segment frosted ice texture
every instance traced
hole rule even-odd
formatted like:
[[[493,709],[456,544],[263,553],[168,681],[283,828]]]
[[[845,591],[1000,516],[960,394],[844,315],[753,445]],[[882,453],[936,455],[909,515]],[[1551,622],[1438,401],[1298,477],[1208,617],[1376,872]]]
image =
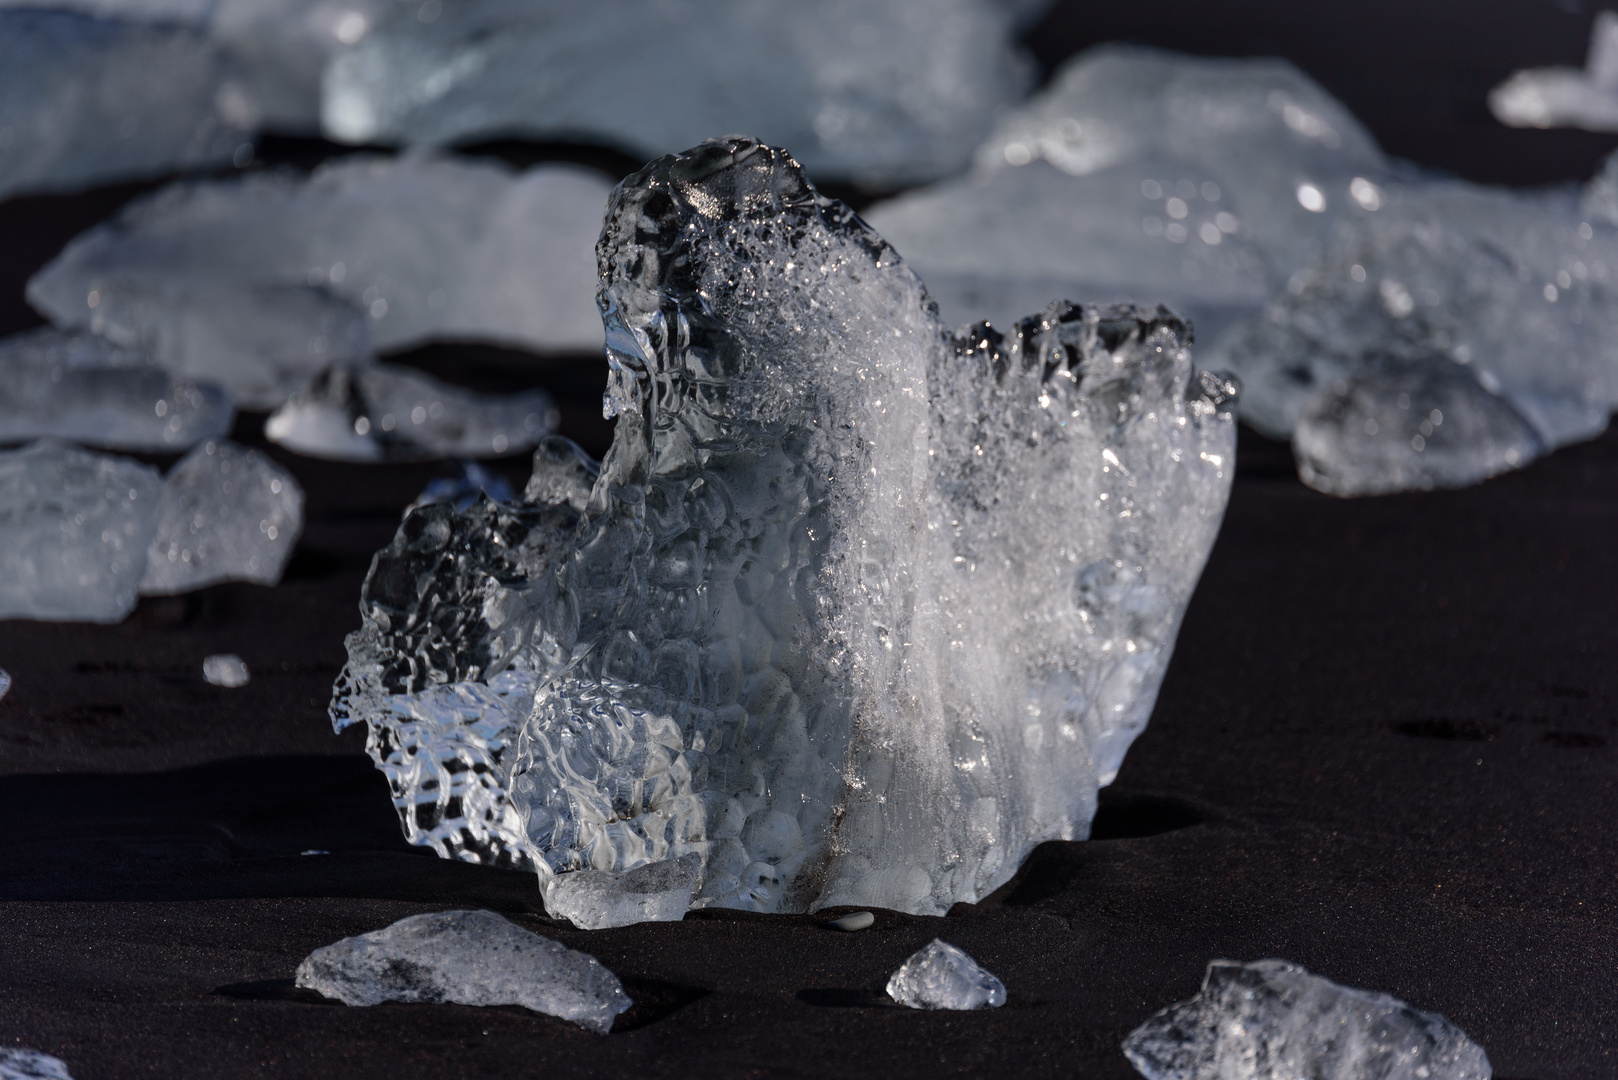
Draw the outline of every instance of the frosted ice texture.
[[[1012,6],[976,0],[806,0],[782,6],[744,0],[599,0],[584,11],[568,0],[467,0],[445,6],[433,22],[396,18],[335,58],[326,71],[322,112],[326,134],[343,142],[447,145],[515,134],[532,137],[606,140],[644,157],[673,151],[719,132],[749,131],[794,148],[814,175],[888,186],[925,181],[962,170],[998,112],[1020,100],[1031,81],[1031,66],[1012,45]]]
[[[265,423],[266,437],[299,453],[336,460],[369,461],[496,456],[527,451],[554,427],[558,415],[549,395],[539,389],[504,395],[477,394],[444,383],[406,367],[378,364],[370,366],[329,368],[275,411]]]
[[[144,595],[178,594],[231,579],[274,586],[291,556],[303,524],[304,495],[292,475],[265,454],[222,440],[209,440],[175,465],[164,481],[158,526],[149,546],[146,571],[139,588]]]
[[[211,685],[227,688],[239,688],[248,684],[251,677],[248,667],[240,657],[234,654],[215,654],[205,658],[203,664],[204,680]]]
[[[1448,182],[1378,186],[1370,206],[1346,212],[1323,259],[1297,275],[1261,315],[1216,343],[1209,355],[1243,380],[1242,418],[1270,436],[1292,437],[1304,480],[1340,496],[1468,484],[1605,429],[1618,389],[1618,232],[1585,219],[1571,197],[1516,193]]]
[[[346,938],[311,953],[297,968],[295,984],[358,1007],[389,1001],[475,1005],[516,1005],[567,1020],[596,1033],[607,1034],[615,1018],[632,1004],[615,975],[591,956],[522,929],[493,912],[461,910],[409,916],[381,930]]]
[[[0,452],[0,618],[119,622],[136,605],[138,585],[146,568],[146,549],[158,523],[162,483],[156,470],[125,458],[102,455],[43,440],[21,450]]]
[[[922,1009],[966,1011],[1000,1007],[1006,1003],[1006,989],[1002,982],[956,946],[934,939],[931,943],[910,957],[890,978],[885,991],[894,1001],[911,1008]]]
[[[1061,294],[1170,303],[1194,319],[1202,341],[1239,314],[1255,310],[1278,284],[1317,255],[1335,214],[1354,200],[1355,181],[1373,182],[1388,169],[1372,138],[1342,105],[1286,61],[1195,58],[1135,47],[1103,46],[1067,62],[1046,89],[1003,120],[979,150],[971,173],[872,207],[866,217],[925,279],[949,323],[987,317],[997,327]]]
[[[1601,132],[1618,131],[1618,14],[1606,10],[1596,14],[1585,68],[1551,67],[1518,71],[1490,92],[1488,99],[1490,109],[1498,121],[1514,127],[1574,127]]]
[[[0,339],[0,441],[17,442],[48,436],[109,448],[158,451],[183,449],[209,437],[227,434],[235,412],[228,395],[213,385],[177,378],[141,362],[144,357],[93,335],[42,329]]]
[[[202,33],[180,25],[152,25],[98,18],[69,11],[0,8],[0,199],[17,192],[72,188],[116,180],[228,163],[247,136],[218,105],[223,75],[219,58]]]
[[[599,347],[600,327],[592,296],[593,249],[610,183],[594,172],[570,165],[542,165],[521,173],[492,162],[409,156],[397,160],[358,156],[324,164],[306,178],[286,171],[172,185],[77,238],[28,284],[29,301],[59,325],[88,327],[121,340],[150,339],[162,365],[176,372],[215,379],[253,407],[273,407],[324,366],[433,339],[483,339],[550,351]]]
[[[1200,993],[1155,1015],[1129,1035],[1122,1046],[1126,1056],[1147,1080],[1294,1080],[1489,1080],[1493,1073],[1483,1049],[1443,1016],[1413,1008],[1387,995],[1341,986],[1285,961],[1272,959],[1245,964],[1222,960],[1211,961]]]
[[[536,867],[548,902],[563,902],[578,871],[623,876],[694,853],[701,860],[692,903],[786,912],[850,904],[936,914],[997,888],[1037,842],[1086,836],[1096,797],[1147,720],[1186,604],[1224,512],[1234,446],[1228,383],[1193,370],[1184,325],[1164,310],[1051,306],[1002,335],[982,326],[956,338],[945,332],[919,280],[856,215],[816,192],[787,153],[737,138],[661,159],[623,183],[611,203],[599,250],[616,437],[587,498],[417,509],[373,564],[331,712],[338,729],[362,719],[411,841],[468,861]]]
[[[0,1048],[0,1080],[73,1080],[65,1063],[59,1058],[37,1051],[16,1047]]]

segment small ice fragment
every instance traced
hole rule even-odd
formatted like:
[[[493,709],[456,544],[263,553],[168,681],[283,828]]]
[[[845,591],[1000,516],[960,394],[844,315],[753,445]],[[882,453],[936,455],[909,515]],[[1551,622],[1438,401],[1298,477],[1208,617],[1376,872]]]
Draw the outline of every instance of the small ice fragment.
[[[453,462],[457,476],[434,478],[404,513],[429,505],[447,503],[459,511],[465,511],[484,494],[496,502],[509,503],[515,501],[515,493],[507,478],[493,473],[474,461]]]
[[[146,549],[159,521],[162,482],[156,470],[126,458],[98,454],[43,440],[23,449],[0,452],[0,617],[117,622],[135,607],[138,585],[146,566]]]
[[[861,911],[847,914],[829,921],[825,924],[830,928],[851,932],[858,931],[868,928],[874,924],[874,915],[868,911]]]
[[[567,504],[580,511],[584,510],[602,466],[576,444],[562,436],[547,436],[535,449],[531,475],[523,494],[524,501],[539,504]]]
[[[203,665],[204,680],[209,684],[226,688],[239,688],[248,684],[250,680],[250,673],[246,664],[240,657],[234,654],[214,654],[205,658]]]
[[[461,910],[411,916],[380,930],[351,937],[314,951],[297,968],[295,984],[358,1007],[387,1001],[460,1004],[482,1006],[513,1004],[573,1022],[593,1032],[607,1033],[616,1017],[632,1005],[616,976],[592,957],[518,927],[494,912]]]
[[[9,690],[12,684],[12,678],[10,674],[3,669],[0,669],[0,699],[3,699],[6,694]]]
[[[73,1080],[65,1063],[59,1058],[33,1050],[15,1047],[0,1048],[0,1080]]]
[[[335,460],[360,461],[394,461],[457,457],[497,457],[527,451],[554,428],[558,414],[548,395],[540,389],[504,395],[485,395],[463,390],[402,366],[379,364],[357,368],[338,367],[326,371],[275,411],[264,425],[267,438],[300,454]]]
[[[1488,93],[1489,108],[1499,121],[1513,127],[1572,127],[1601,132],[1618,131],[1618,14],[1604,10],[1595,16],[1585,69],[1550,67],[1518,71]]]
[[[701,859],[690,852],[677,858],[650,863],[622,873],[585,869],[541,879],[547,913],[556,918],[565,918],[582,929],[602,929],[650,921],[680,921],[689,907],[701,868]]]
[[[977,964],[967,953],[957,947],[936,939],[908,959],[889,980],[886,991],[892,999],[909,1008],[966,1011],[1000,1007],[1006,1003],[1006,989],[1000,980]]]
[[[1200,994],[1162,1010],[1131,1033],[1122,1044],[1125,1055],[1146,1080],[1219,1080],[1240,1075],[1244,1080],[1294,1080],[1302,1076],[1328,1080],[1487,1080],[1493,1075],[1485,1052],[1454,1024],[1438,1014],[1417,1010],[1387,995],[1342,986],[1282,960],[1268,959],[1246,964],[1222,960],[1210,962]]]
[[[223,581],[238,580],[273,586],[278,582],[301,532],[304,494],[290,473],[265,454],[221,439],[200,445],[173,467],[163,485],[161,518],[148,550],[147,568],[140,587],[145,596],[181,593]]]

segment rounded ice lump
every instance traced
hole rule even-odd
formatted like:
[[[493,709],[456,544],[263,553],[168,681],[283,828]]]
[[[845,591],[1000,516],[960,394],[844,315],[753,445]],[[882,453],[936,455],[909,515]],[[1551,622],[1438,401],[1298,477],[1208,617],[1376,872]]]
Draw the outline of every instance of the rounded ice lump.
[[[853,211],[819,194],[787,152],[733,138],[660,159],[622,183],[610,202],[598,254],[616,439],[600,467],[555,440],[542,447],[524,500],[418,507],[373,564],[331,710],[337,728],[363,720],[410,839],[451,858],[536,869],[548,904],[584,925],[679,914],[686,904],[787,912],[850,904],[935,914],[999,887],[1038,842],[1086,837],[1097,796],[1148,719],[1179,624],[1220,522],[1234,464],[1233,383],[1192,367],[1189,328],[1167,310],[1056,304],[1001,331],[984,324],[950,335],[918,278]]]

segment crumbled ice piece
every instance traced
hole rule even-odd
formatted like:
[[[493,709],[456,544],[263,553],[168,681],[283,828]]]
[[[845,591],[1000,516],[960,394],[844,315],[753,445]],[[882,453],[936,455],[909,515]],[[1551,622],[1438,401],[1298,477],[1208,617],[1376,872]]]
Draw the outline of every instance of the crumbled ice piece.
[[[6,694],[9,690],[12,684],[12,678],[8,672],[0,668],[0,699],[3,699]]]
[[[967,953],[957,947],[936,939],[908,959],[889,980],[886,991],[893,1000],[910,1008],[964,1011],[1001,1007],[1006,1001],[1006,989],[999,979],[976,963]]]
[[[446,503],[463,512],[485,495],[497,502],[509,503],[515,501],[515,492],[507,479],[491,472],[475,462],[463,461],[455,463],[457,474],[453,477],[442,477],[432,480],[418,497],[407,509],[406,513],[423,506]]]
[[[97,454],[43,440],[23,449],[0,452],[0,618],[117,622],[136,605],[138,584],[146,566],[146,549],[159,521],[162,483],[157,470],[126,458]]]
[[[0,1080],[73,1080],[65,1063],[59,1058],[37,1051],[15,1047],[0,1048]]]
[[[1128,1036],[1123,1045],[1125,1055],[1147,1080],[1296,1080],[1299,1076],[1323,1080],[1489,1080],[1493,1073],[1484,1050],[1455,1025],[1438,1014],[1419,1011],[1387,995],[1341,986],[1282,960],[1270,959],[1244,964],[1221,960],[1210,962],[1200,994],[1157,1013]]]
[[[125,350],[93,335],[43,329],[0,339],[0,378],[5,379],[6,391],[0,398],[0,441],[16,442],[49,436],[109,448],[156,451],[181,449],[229,431],[234,413],[229,396],[215,386],[177,378],[155,368],[126,362]],[[111,363],[94,363],[98,351]]]
[[[372,566],[331,708],[335,727],[364,720],[409,840],[468,861],[535,867],[548,901],[587,890],[597,909],[642,903],[636,870],[700,858],[692,905],[792,912],[846,904],[935,914],[993,891],[1043,839],[1085,837],[1097,796],[1148,719],[1185,607],[1220,523],[1233,469],[1229,381],[1193,369],[1186,326],[1166,310],[1053,304],[1001,334],[984,325],[950,336],[915,275],[855,213],[816,192],[786,152],[734,138],[658,160],[619,186],[598,247],[616,439],[584,499],[591,464],[561,447],[537,456],[532,500],[416,509]]]
[[[452,1003],[477,1006],[515,1005],[570,1021],[590,1031],[606,1034],[616,1017],[632,1005],[616,976],[592,957],[520,928],[494,912],[461,910],[409,916],[384,929],[347,938],[313,952],[297,968],[295,984],[357,1007],[392,1001],[415,1003]]]
[[[372,353],[436,339],[481,339],[545,350],[598,349],[602,332],[594,301],[594,246],[610,183],[593,171],[569,165],[541,165],[520,174],[495,162],[410,156],[395,160],[358,156],[324,164],[305,179],[286,171],[176,184],[131,205],[115,219],[80,236],[28,283],[28,300],[58,325],[90,328],[121,341],[147,341],[166,369],[221,383],[245,405],[271,409],[327,364],[361,361]]]
[[[301,454],[334,460],[369,461],[498,456],[526,451],[554,427],[558,415],[549,395],[540,389],[505,395],[476,394],[444,383],[406,367],[380,364],[355,368],[335,367],[323,373],[274,412],[265,424],[267,438]]]
[[[160,521],[149,546],[146,572],[139,588],[144,595],[160,595],[184,592],[231,579],[269,585],[278,583],[303,526],[303,492],[291,474],[265,454],[222,440],[210,440],[177,463],[164,481]]]
[[[1001,327],[1059,294],[1168,303],[1194,318],[1201,341],[1237,315],[1257,309],[1276,284],[1315,256],[1335,214],[1358,197],[1370,198],[1387,166],[1373,139],[1342,105],[1286,61],[1195,58],[1135,47],[1103,46],[1073,59],[1057,73],[1050,87],[1001,121],[968,175],[873,206],[865,216],[925,279],[949,323],[984,318]]]
[[[602,467],[576,444],[560,436],[549,436],[541,441],[535,451],[531,475],[523,494],[524,501],[539,504],[568,504],[580,511],[585,509]]]
[[[448,145],[515,133],[538,138],[592,136],[647,157],[678,149],[716,132],[747,130],[799,150],[814,175],[888,186],[925,181],[960,171],[1001,110],[1021,99],[1031,82],[1031,65],[1014,47],[1011,11],[987,0],[812,0],[765,8],[745,0],[705,0],[677,5],[648,0],[597,0],[584,16],[569,0],[467,0],[445,6],[435,20],[394,19],[333,60],[326,73],[322,114],[326,134],[342,142]]]
[[[218,107],[223,71],[219,56],[205,37],[193,29],[175,24],[149,25],[92,17],[72,11],[0,10],[0,70],[6,83],[0,98],[0,198],[22,191],[67,189],[115,180],[228,163],[248,136]]]
[[[1492,90],[1487,98],[1490,109],[1498,121],[1513,127],[1572,127],[1601,132],[1618,131],[1618,14],[1604,10],[1595,16],[1585,69],[1554,67],[1520,70]]]
[[[650,921],[679,921],[689,909],[702,867],[699,855],[690,852],[678,857],[648,864],[620,873],[588,869],[549,877],[544,883],[544,897],[547,913],[553,917],[566,918],[581,929],[602,929]]]
[[[1524,194],[1445,182],[1384,186],[1374,210],[1356,208],[1345,216],[1321,261],[1299,273],[1262,314],[1215,342],[1209,356],[1242,378],[1242,418],[1272,437],[1292,437],[1305,481],[1340,495],[1467,484],[1603,430],[1618,396],[1618,367],[1607,344],[1618,338],[1618,234],[1605,225],[1591,226],[1568,196]]]
[[[205,681],[211,685],[229,688],[239,688],[248,684],[250,680],[250,672],[244,661],[236,654],[217,654],[206,657],[203,663],[203,673]]]

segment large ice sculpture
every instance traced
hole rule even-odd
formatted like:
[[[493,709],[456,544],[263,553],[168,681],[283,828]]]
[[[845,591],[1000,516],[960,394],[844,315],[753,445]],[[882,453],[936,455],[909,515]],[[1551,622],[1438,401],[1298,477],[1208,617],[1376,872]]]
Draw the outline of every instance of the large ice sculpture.
[[[1388,168],[1372,138],[1342,105],[1286,61],[1195,58],[1135,47],[1103,46],[1068,62],[1047,89],[1005,119],[979,150],[972,173],[873,207],[867,217],[920,273],[950,322],[986,317],[997,326],[1059,294],[1169,303],[1194,318],[1202,341],[1239,314],[1257,309],[1275,286],[1316,256],[1337,211],[1357,201]]]
[[[346,938],[311,953],[297,968],[295,983],[351,1005],[366,1006],[391,1001],[486,1006],[512,1004],[568,1020],[601,1035],[610,1031],[615,1017],[632,1006],[617,977],[592,957],[520,928],[494,912],[461,910],[409,916],[381,930]]]
[[[96,454],[52,442],[40,442],[20,450],[0,452],[0,618],[20,618],[117,622],[135,607],[138,585],[146,568],[147,545],[158,524],[161,484],[157,470],[126,458]]]
[[[611,898],[689,892],[692,904],[793,912],[846,903],[936,914],[1003,884],[1037,842],[1086,836],[1098,785],[1109,783],[1150,712],[1183,612],[1218,527],[1230,484],[1234,439],[1229,382],[1193,369],[1186,326],[1165,310],[1054,304],[1000,333],[984,325],[950,336],[918,279],[883,240],[843,205],[819,195],[786,152],[734,138],[654,161],[614,193],[598,251],[616,438],[600,470],[553,442],[542,449],[524,502],[418,508],[374,562],[331,712],[338,729],[363,719],[410,839],[453,858],[537,868],[548,903],[572,912],[576,895],[613,920]]]
[[[804,164],[817,175],[889,186],[933,179],[963,169],[999,111],[1018,101],[1031,82],[1031,65],[1013,47],[1011,6],[977,0],[806,0],[784,5],[759,5],[748,0],[704,0],[676,5],[649,0],[596,0],[586,16],[569,0],[466,0],[444,6],[435,20],[397,19],[376,29],[328,65],[322,116],[327,135],[345,142],[446,145],[509,134],[611,141],[643,157],[676,150],[715,132],[748,130],[799,149]]]
[[[1455,182],[1377,185],[1364,205],[1346,211],[1322,260],[1298,274],[1262,314],[1216,342],[1209,356],[1238,374],[1243,382],[1242,418],[1269,435],[1292,439],[1303,479],[1324,491],[1346,495],[1469,484],[1604,429],[1618,393],[1618,232],[1582,213],[1570,197],[1508,192]]]
[[[325,366],[432,339],[483,339],[549,350],[595,348],[601,333],[590,290],[599,218],[611,185],[593,171],[567,165],[541,165],[520,174],[495,162],[412,157],[393,160],[360,155],[326,164],[306,178],[280,172],[172,185],[77,238],[28,284],[29,301],[59,325],[88,327],[120,340],[150,340],[162,364],[174,371],[221,382],[244,404],[272,408]]]
[[[1285,961],[1271,959],[1244,964],[1221,960],[1210,962],[1200,994],[1157,1013],[1128,1036],[1123,1045],[1125,1055],[1147,1080],[1294,1080],[1300,1076],[1320,1080],[1489,1080],[1493,1073],[1484,1051],[1454,1024],[1438,1014],[1420,1011],[1387,995],[1341,986]]]
[[[1518,71],[1491,91],[1487,100],[1491,111],[1499,121],[1510,126],[1543,128],[1573,127],[1602,132],[1618,131],[1618,14],[1606,10],[1595,15],[1585,69],[1550,67]]]

